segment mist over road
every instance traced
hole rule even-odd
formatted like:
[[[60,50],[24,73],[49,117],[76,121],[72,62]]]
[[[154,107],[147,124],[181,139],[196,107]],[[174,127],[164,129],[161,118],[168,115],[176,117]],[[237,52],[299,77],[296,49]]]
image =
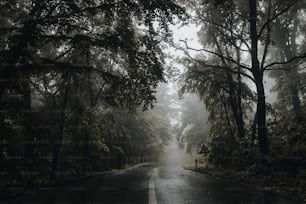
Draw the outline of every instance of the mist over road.
[[[160,165],[169,166],[175,166],[180,167],[187,164],[191,164],[195,161],[194,160],[191,154],[187,154],[184,149],[180,149],[178,146],[177,141],[176,141],[174,136],[173,136],[169,143],[164,149],[163,154],[161,154],[159,161]]]

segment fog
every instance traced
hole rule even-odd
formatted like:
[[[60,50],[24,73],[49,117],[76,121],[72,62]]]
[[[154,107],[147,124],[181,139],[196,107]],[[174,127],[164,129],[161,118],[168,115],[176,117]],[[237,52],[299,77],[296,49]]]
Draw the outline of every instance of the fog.
[[[160,187],[157,198],[169,198],[168,180],[164,180],[163,186],[158,186],[161,175],[170,179],[180,175],[179,181],[186,186],[176,185],[174,191],[180,195],[178,203],[184,203],[181,199],[186,195],[191,201],[198,184],[195,174],[188,172],[184,168],[203,173],[228,175],[243,182],[289,189],[296,193],[306,191],[306,71],[306,0],[233,0],[147,1],[143,0],[105,1],[89,0],[85,1],[55,0],[50,1],[28,0],[5,0],[0,3],[0,198],[30,193],[28,197],[43,201],[30,203],[66,203],[60,189],[56,187],[74,181],[82,186],[79,194],[67,203],[92,203],[90,197],[101,203],[146,203],[148,194]],[[213,186],[219,186],[213,178],[207,195],[208,200],[218,202],[217,196],[224,193],[223,182],[215,191]],[[226,192],[233,204],[240,199]],[[199,179],[201,185],[209,188],[210,184],[204,179]],[[49,192],[37,193],[45,186],[52,188]],[[197,203],[207,203],[206,197],[201,197]],[[195,159],[203,161],[206,165],[196,165]],[[241,203],[254,203],[246,198],[242,198]],[[18,201],[28,202],[22,195]],[[198,178],[204,178],[203,174],[197,174]],[[246,195],[254,196],[250,190]],[[168,175],[175,171],[175,176]],[[107,196],[105,200],[99,196]]]

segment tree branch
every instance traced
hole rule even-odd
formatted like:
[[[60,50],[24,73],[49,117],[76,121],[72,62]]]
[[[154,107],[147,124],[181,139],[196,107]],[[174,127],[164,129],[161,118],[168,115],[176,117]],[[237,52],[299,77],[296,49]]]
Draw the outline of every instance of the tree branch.
[[[306,58],[306,53],[302,54],[304,55],[296,56],[287,61],[281,62],[277,62],[271,63],[265,66],[263,70],[263,71],[268,70],[278,70],[276,69],[270,69],[272,68],[268,69],[268,68],[276,65],[285,65],[290,63],[296,60]],[[292,69],[291,67],[289,68],[281,68],[282,70],[286,69],[284,70],[288,69],[288,70]]]
[[[46,72],[50,70],[61,72],[65,70],[66,71],[73,71],[81,73],[86,73],[90,71],[93,71],[99,74],[104,80],[109,81],[119,81],[123,79],[123,77],[118,76],[114,75],[109,72],[104,71],[94,67],[88,66],[78,65],[68,62],[61,61],[57,61],[52,59],[45,58],[41,58],[41,63],[25,64],[0,64],[0,65],[3,69],[8,70],[11,72],[20,72],[24,74],[28,74],[29,73],[33,74],[37,74]]]
[[[233,32],[233,29],[227,27],[223,25],[217,23],[210,20],[208,20],[204,18],[198,17],[203,23],[208,23],[213,25],[219,28],[221,28],[229,32],[243,43],[247,48],[250,53],[251,49],[248,43],[245,39],[243,39],[241,35],[238,34]],[[223,35],[225,36],[224,33]],[[222,33],[221,31],[220,33]]]
[[[248,49],[242,49],[241,46],[238,46],[233,39],[238,40],[236,39],[240,40],[241,44],[240,42],[241,45],[243,42],[240,37],[238,38],[233,38],[232,40],[232,37],[227,36],[225,33],[218,29],[219,34],[225,37],[226,41],[227,41],[233,46],[241,51],[245,52],[249,52],[251,51],[247,48]]]
[[[203,61],[198,59],[193,58],[186,50],[180,47],[176,47],[174,46],[175,48],[183,51],[189,59],[190,59],[204,65],[204,66],[213,68],[217,68],[227,71],[229,70],[231,73],[236,74],[240,74],[248,78],[253,82],[255,83],[255,81],[253,77],[245,73],[239,71],[235,71],[231,69],[229,69],[226,67],[224,67],[216,65],[210,65]]]
[[[232,70],[233,69],[228,69],[228,67],[224,67],[219,65],[215,65],[207,64],[206,62],[193,58],[189,55],[188,56],[189,58],[201,64],[205,67],[210,68],[220,69],[225,71],[229,71],[234,74],[241,74],[241,75],[246,77],[250,79],[251,81],[255,83],[255,81],[253,77],[245,73]]]
[[[214,55],[227,61],[234,63],[236,65],[240,66],[240,67],[245,69],[251,72],[253,70],[247,66],[239,63],[230,57],[226,56],[223,55],[210,50],[204,49],[205,48],[199,49],[189,47],[186,41],[182,40],[179,40],[184,43],[187,49],[190,50],[199,52],[203,51],[201,52],[206,52]],[[178,49],[182,49],[181,50],[185,51],[184,49],[175,47]]]
[[[270,24],[277,18],[281,15],[288,11],[291,8],[298,3],[296,2],[294,2],[294,3],[288,6],[282,10],[270,19],[266,21],[260,30],[259,34],[258,35],[259,39],[262,35],[262,34],[267,26]]]
[[[123,0],[112,3],[101,3],[101,4],[96,6],[86,7],[76,11],[72,11],[72,12],[57,16],[53,16],[49,18],[52,19],[58,20],[58,18],[65,18],[73,16],[79,16],[79,14],[81,14],[85,12],[97,10],[101,9],[108,10],[110,9],[110,7],[117,5],[125,1]]]
[[[267,25],[267,32],[265,42],[264,50],[261,62],[261,68],[262,72],[264,69],[263,69],[265,62],[268,52],[269,47],[271,42],[271,37],[270,35],[271,31],[271,27],[270,23],[268,24]],[[269,0],[268,11],[268,18],[270,18],[272,6],[272,4],[271,0]]]

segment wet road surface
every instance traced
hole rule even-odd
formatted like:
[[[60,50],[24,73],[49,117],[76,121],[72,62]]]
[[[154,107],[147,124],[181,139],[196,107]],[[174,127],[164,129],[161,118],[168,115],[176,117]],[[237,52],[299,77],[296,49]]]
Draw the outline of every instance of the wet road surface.
[[[38,192],[35,194],[17,197],[4,202],[0,202],[0,204],[6,203],[11,204],[21,204],[25,203],[30,204],[97,204],[119,203],[117,204],[130,203],[141,204],[148,203],[148,191],[149,181],[151,174],[152,166],[141,166],[143,167],[136,168],[132,170],[116,172],[85,179],[79,182],[74,182],[58,188],[40,188]]]
[[[189,171],[173,166],[171,166],[157,168],[155,171],[157,173],[155,183],[157,202],[159,204],[177,203],[192,204],[219,204],[223,203],[230,204],[256,204],[285,204],[298,203],[285,196],[265,191],[260,191],[237,184],[230,183],[226,183],[211,176],[205,175],[195,172]]]
[[[21,196],[1,203],[8,203],[47,204],[51,203],[60,204],[113,204],[127,204],[131,203],[140,204],[205,204],[230,203],[237,204],[242,203],[247,204],[251,203],[266,204],[285,204],[297,203],[281,195],[269,192],[259,191],[236,184],[230,183],[226,183],[213,177],[195,172],[185,170],[177,166],[161,166],[145,165],[131,170],[114,173],[106,174],[76,182],[57,188],[41,188],[36,194]]]

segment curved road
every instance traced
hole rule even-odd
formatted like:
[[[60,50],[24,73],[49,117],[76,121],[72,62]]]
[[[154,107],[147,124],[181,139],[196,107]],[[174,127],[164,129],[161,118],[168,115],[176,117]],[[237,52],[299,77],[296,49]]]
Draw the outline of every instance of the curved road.
[[[35,194],[21,196],[1,203],[12,203],[17,204],[21,203],[34,204],[47,204],[51,203],[58,204],[125,204],[135,203],[144,204],[205,204],[230,203],[236,204],[243,203],[251,203],[268,204],[273,203],[278,204],[287,203],[285,204],[298,203],[281,195],[259,191],[236,184],[226,183],[211,176],[206,175],[186,170],[176,166],[165,166],[143,165],[129,170],[106,174],[90,178],[64,186],[57,188],[42,188]]]

